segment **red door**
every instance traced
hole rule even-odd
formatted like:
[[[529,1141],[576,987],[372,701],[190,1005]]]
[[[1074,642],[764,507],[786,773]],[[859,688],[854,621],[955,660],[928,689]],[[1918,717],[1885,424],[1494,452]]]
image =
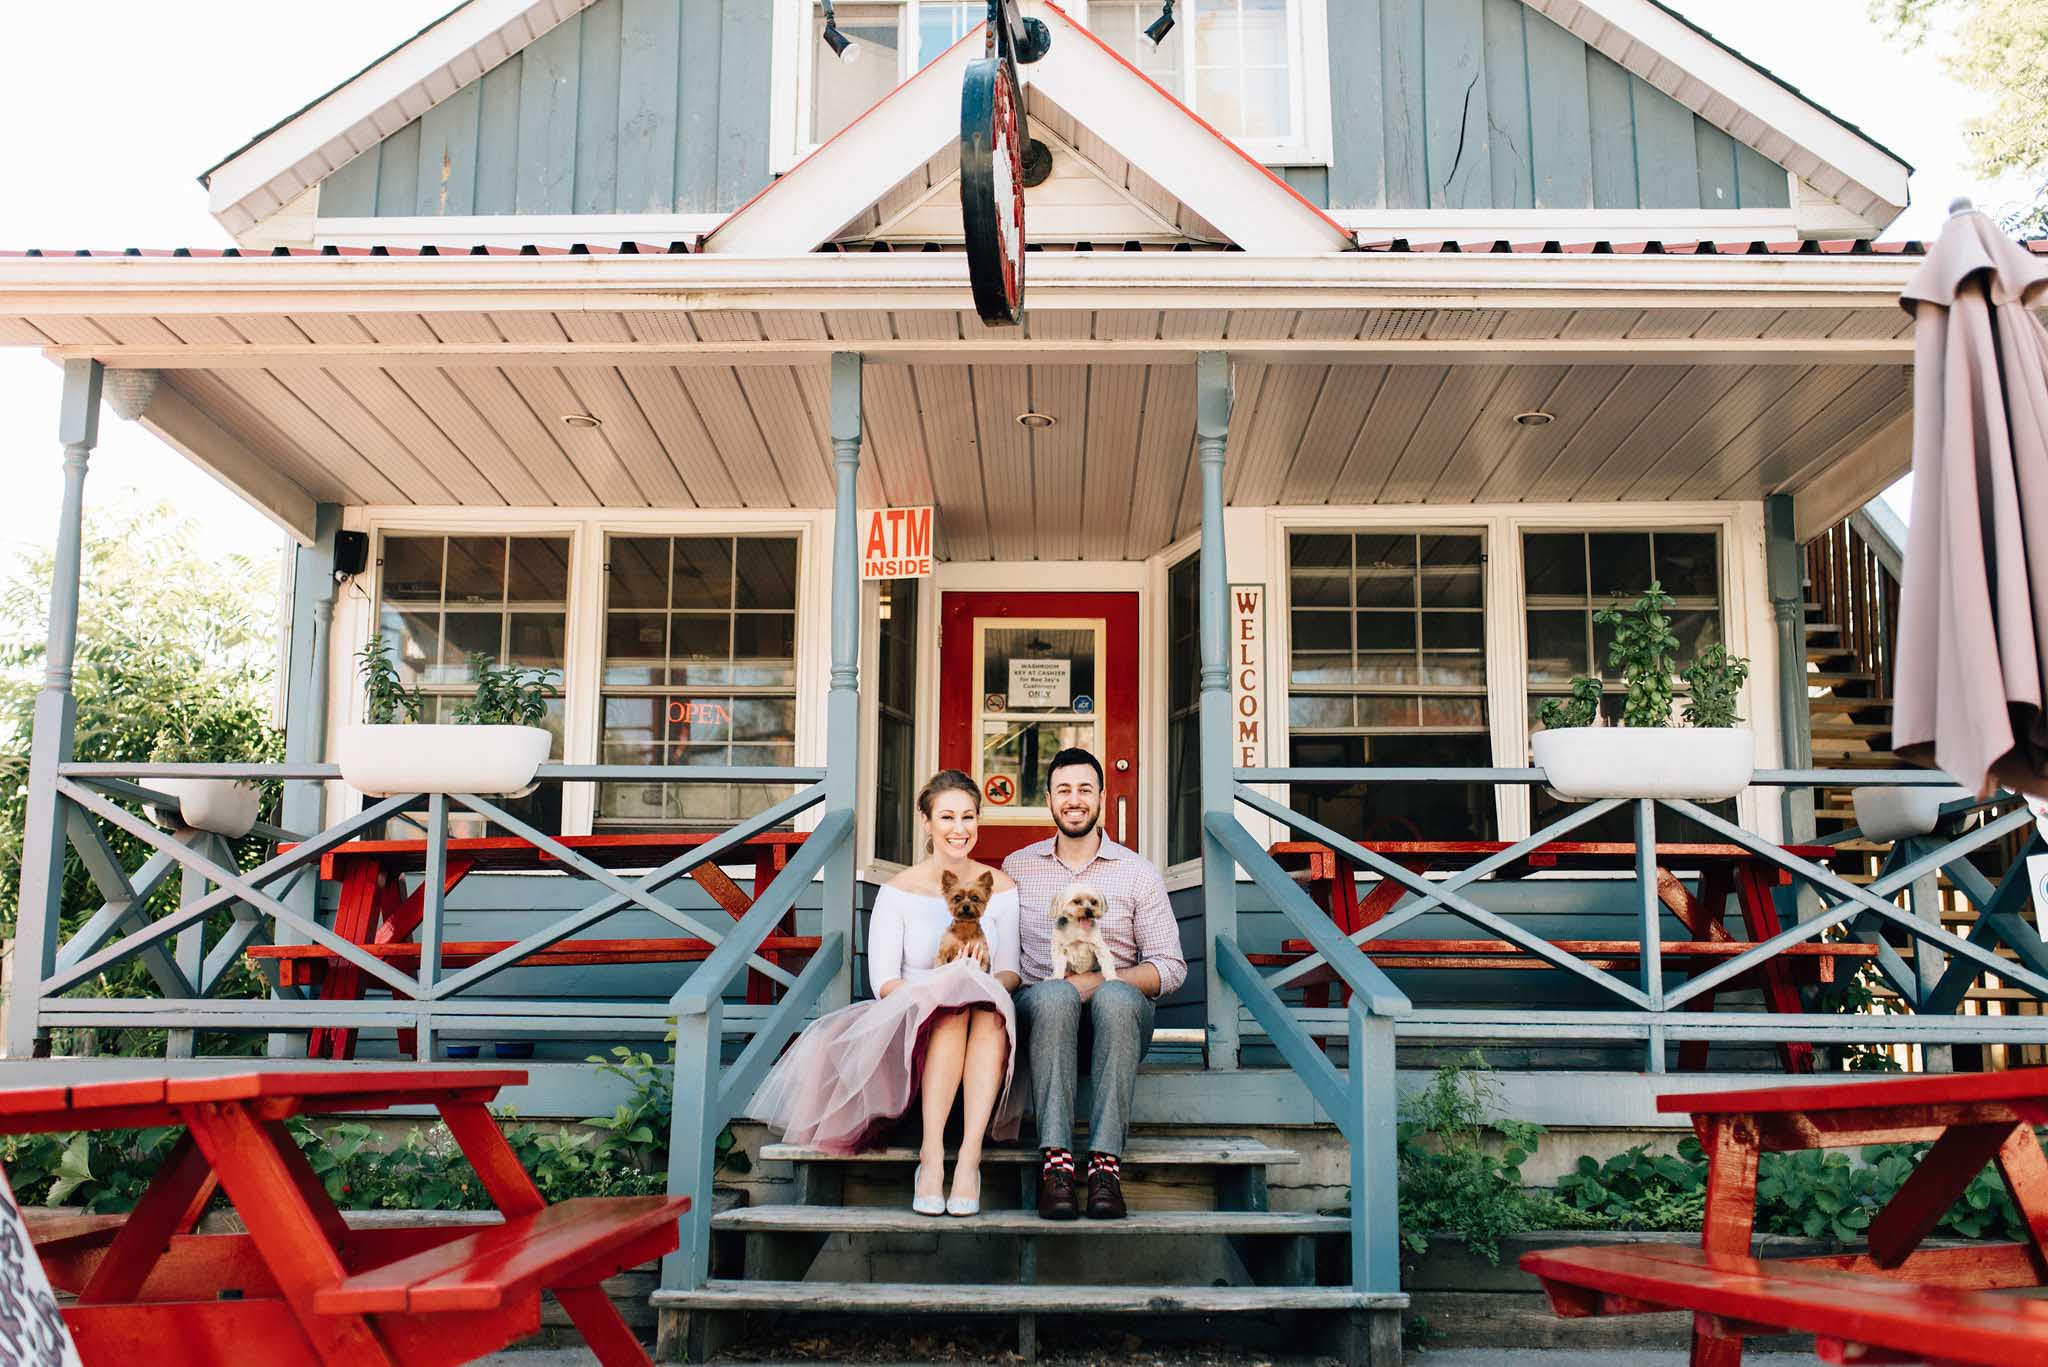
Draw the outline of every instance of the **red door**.
[[[946,593],[941,608],[940,763],[970,773],[984,794],[977,857],[991,862],[1054,831],[1045,802],[1047,767],[1058,750],[1074,744],[1094,752],[1105,768],[1104,829],[1122,844],[1139,847],[1138,766],[1138,606],[1136,593]]]

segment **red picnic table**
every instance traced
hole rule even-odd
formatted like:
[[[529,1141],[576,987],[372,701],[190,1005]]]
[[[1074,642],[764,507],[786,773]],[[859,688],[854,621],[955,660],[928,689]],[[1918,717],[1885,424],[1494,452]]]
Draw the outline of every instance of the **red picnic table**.
[[[1744,1337],[1772,1333],[1812,1334],[1820,1357],[1829,1362],[2037,1364],[2048,1360],[2048,1301],[1989,1292],[2048,1286],[2048,1161],[2034,1130],[2048,1122],[2048,1068],[1989,1074],[1927,1075],[1859,1083],[1790,1085],[1757,1090],[1661,1096],[1660,1112],[1689,1114],[1710,1162],[1702,1244],[1609,1245],[1530,1252],[1520,1265],[1543,1280],[1555,1312],[1566,1317],[1685,1310],[1694,1312],[1692,1367],[1740,1367]],[[1764,1260],[1751,1256],[1758,1163],[1763,1152],[1929,1141],[1933,1144],[1905,1183],[1870,1221],[1867,1252]],[[1995,1164],[2030,1233],[2023,1241],[1925,1249],[1919,1246],[1988,1162]]]
[[[1660,944],[1662,958],[1695,976],[1781,932],[1772,889],[1790,882],[1790,874],[1762,856],[1736,844],[1660,842],[1656,847],[1658,895],[1686,929],[1691,939]],[[1361,901],[1353,864],[1319,841],[1281,841],[1268,851],[1303,880],[1311,897],[1346,936],[1384,919],[1411,890],[1396,879],[1385,878]],[[1549,963],[1506,940],[1395,940],[1381,937],[1363,948],[1380,965],[1408,969],[1543,969]],[[1797,989],[1803,973],[1809,981],[1833,982],[1837,961],[1875,958],[1876,945],[1829,942],[1795,945],[1763,964],[1757,976],[1769,1011],[1796,1014],[1804,1008]],[[1634,870],[1637,847],[1631,842],[1558,841],[1541,847],[1497,871],[1505,879],[1545,870],[1596,871]],[[1416,875],[1466,869],[1511,847],[1508,841],[1366,841],[1364,847]],[[1555,941],[1556,946],[1605,969],[1638,965],[1642,948],[1635,941]],[[1812,1047],[1793,1041],[1778,1046],[1788,1072],[1812,1072]],[[1679,1045],[1680,1071],[1703,1071],[1707,1057],[1707,1040],[1686,1040]],[[1332,974],[1319,972],[1302,979],[1309,1006],[1327,1006]],[[1280,955],[1252,956],[1255,963],[1291,964],[1313,952],[1306,940],[1287,940]],[[1737,941],[1723,923],[1729,897],[1735,897],[1750,940]],[[1834,856],[1832,846],[1786,846],[1792,855],[1819,864]],[[1712,1011],[1715,994],[1708,991],[1688,1003],[1692,1011]],[[1698,893],[1687,887],[1679,872],[1698,871]]]
[[[201,1078],[157,1078],[0,1090],[0,1134],[177,1126],[186,1127],[132,1213],[31,1223],[32,1237],[53,1285],[77,1297],[63,1312],[86,1367],[214,1367],[229,1361],[261,1362],[266,1367],[434,1367],[471,1360],[538,1331],[540,1292],[552,1292],[605,1367],[643,1367],[651,1361],[599,1285],[603,1279],[676,1250],[688,1197],[582,1198],[546,1205],[486,1108],[502,1087],[526,1082],[523,1070],[465,1069],[274,1071]],[[434,1104],[505,1222],[371,1230],[349,1228],[283,1122],[306,1111],[361,1111],[410,1104]],[[247,1233],[203,1235],[192,1232],[218,1189],[225,1191]]]
[[[354,840],[322,854],[320,877],[340,883],[333,930],[384,960],[415,968],[420,954],[414,936],[424,913],[424,883],[407,894],[402,876],[425,870],[428,846],[425,840]],[[522,965],[610,964],[695,961],[707,957],[714,945],[695,937],[563,941],[522,961]],[[689,874],[729,916],[738,921],[806,837],[802,832],[767,832],[750,837],[734,849],[735,860],[743,849],[754,864],[753,894],[741,888],[715,862],[698,865]],[[245,952],[252,960],[276,964],[280,984],[318,986],[321,1001],[359,1000],[367,985],[361,970],[323,946],[254,946]],[[564,847],[606,868],[654,867],[719,836],[701,831],[557,837]],[[449,839],[443,895],[476,871],[560,869],[560,858],[516,836]],[[817,950],[817,938],[795,936],[793,912],[761,948],[762,957],[778,966]],[[317,1027],[310,1032],[308,1057],[353,1059],[357,1032],[345,1027]],[[444,943],[441,968],[467,967],[509,947],[512,940]],[[774,1001],[774,982],[750,969],[747,990],[748,1004],[761,1005]],[[400,1031],[400,1050],[414,1052],[413,1031]]]

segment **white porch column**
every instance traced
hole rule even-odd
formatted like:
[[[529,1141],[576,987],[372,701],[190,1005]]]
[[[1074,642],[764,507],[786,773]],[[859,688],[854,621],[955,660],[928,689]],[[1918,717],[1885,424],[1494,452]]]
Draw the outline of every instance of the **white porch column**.
[[[51,591],[45,682],[35,706],[12,986],[6,1006],[5,1052],[8,1057],[25,1058],[47,1043],[38,1030],[42,983],[53,974],[59,944],[62,889],[67,844],[64,817],[56,787],[59,766],[72,758],[76,713],[73,679],[81,583],[83,488],[90,453],[96,442],[104,367],[95,360],[65,362],[59,433],[63,448],[64,483]]]
[[[1204,830],[1202,839],[1208,1067],[1234,1070],[1238,1059],[1238,1000],[1219,974],[1214,946],[1219,935],[1236,936],[1236,869],[1234,861],[1206,830],[1209,814],[1231,815],[1234,809],[1231,736],[1232,720],[1228,661],[1228,581],[1224,519],[1224,463],[1231,405],[1229,360],[1223,352],[1209,352],[1198,357],[1196,442],[1201,479],[1201,534],[1199,569],[1200,634],[1199,753]]]
[[[856,812],[859,775],[859,745],[860,549],[858,539],[857,482],[861,441],[861,356],[857,353],[834,353],[831,368],[831,429],[835,482],[835,510],[831,573],[831,652],[827,707],[826,810]],[[843,969],[819,1001],[822,1012],[848,1004],[853,991],[855,899],[857,841],[849,839],[845,849],[826,864],[823,879],[823,934],[842,933],[847,950]]]

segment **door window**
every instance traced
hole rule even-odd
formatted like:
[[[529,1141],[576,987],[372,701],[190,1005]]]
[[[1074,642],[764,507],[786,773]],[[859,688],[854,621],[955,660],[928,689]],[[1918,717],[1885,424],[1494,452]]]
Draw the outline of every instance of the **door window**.
[[[984,795],[984,822],[1050,821],[1045,798],[1050,761],[1063,748],[1078,746],[1100,756],[1103,719],[1098,679],[1106,625],[1102,619],[981,619],[975,629],[976,780]]]

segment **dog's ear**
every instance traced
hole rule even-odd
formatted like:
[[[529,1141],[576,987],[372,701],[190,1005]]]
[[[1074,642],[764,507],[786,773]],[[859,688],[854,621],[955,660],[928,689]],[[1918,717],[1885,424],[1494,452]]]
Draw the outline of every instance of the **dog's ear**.
[[[993,888],[993,876],[992,871],[984,871],[973,885],[978,892],[985,896],[989,895]]]
[[[954,873],[949,870],[942,872],[941,883],[942,892],[948,895],[952,894],[959,884],[959,880]]]

